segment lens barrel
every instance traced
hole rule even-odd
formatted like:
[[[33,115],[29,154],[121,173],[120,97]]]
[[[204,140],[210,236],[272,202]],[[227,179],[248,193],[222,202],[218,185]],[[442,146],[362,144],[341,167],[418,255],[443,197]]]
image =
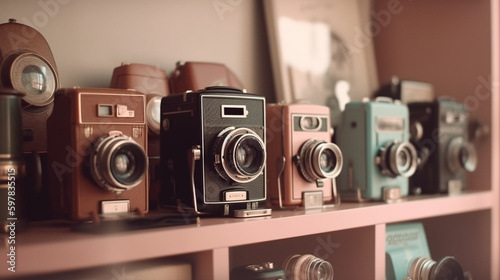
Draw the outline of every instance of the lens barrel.
[[[332,143],[321,140],[313,139],[309,139],[300,147],[296,161],[300,172],[305,179],[310,182],[314,182],[318,180],[337,177],[342,169],[343,159],[342,154],[339,147]]]
[[[129,190],[141,183],[148,169],[148,159],[143,147],[141,146],[131,138],[122,134],[116,134],[102,137],[98,139],[94,145],[90,156],[89,165],[92,176],[98,185],[103,189],[114,192],[120,192]]]
[[[247,128],[238,128],[230,127],[222,130],[215,142],[214,148],[214,155],[215,161],[214,166],[219,175],[226,180],[231,180],[238,183],[247,183],[252,181],[260,175],[265,167],[266,157],[266,153],[265,144],[259,135],[252,130]]]

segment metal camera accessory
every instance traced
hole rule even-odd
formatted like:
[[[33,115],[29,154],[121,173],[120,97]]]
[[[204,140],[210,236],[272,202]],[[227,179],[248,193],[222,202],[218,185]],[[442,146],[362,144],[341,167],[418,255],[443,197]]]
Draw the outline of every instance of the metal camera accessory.
[[[361,102],[354,101],[347,104],[341,124],[337,132],[337,143],[342,151],[344,158],[344,165],[339,177],[339,191],[343,199],[359,201],[382,200],[388,202],[396,202],[402,200],[402,197],[407,196],[409,191],[409,178],[415,173],[418,166],[418,157],[416,148],[410,141],[410,130],[409,113],[407,105],[390,99],[386,97],[378,97],[375,101],[365,100]]]
[[[337,192],[335,178],[339,175],[343,162],[343,156],[338,146],[331,142],[330,117],[329,107],[321,105],[298,104],[268,104],[266,109],[267,113],[267,164],[269,183],[269,191],[271,203],[282,209],[302,207],[308,209],[337,206],[340,202]]]
[[[210,87],[203,90],[170,95],[162,99],[161,162],[162,170],[165,170],[165,175],[162,179],[160,199],[165,206],[173,206],[184,209],[190,209],[197,214],[213,214],[230,215],[234,217],[243,217],[266,216],[271,214],[271,209],[260,208],[258,203],[266,201],[266,164],[265,123],[265,100],[261,95],[245,94],[240,90],[228,87]]]
[[[147,132],[145,112],[146,96],[142,93],[122,89],[82,88],[75,87],[56,90],[54,111],[48,120],[48,161],[50,168],[49,177],[52,209],[54,214],[74,220],[95,220],[128,217],[134,213],[146,213],[149,209],[149,181],[147,147]]]
[[[110,131],[108,135],[99,138],[93,146],[89,161],[90,171],[94,179],[100,187],[108,191],[114,192],[118,195],[124,191],[129,190],[141,183],[147,171],[147,156],[142,146],[141,146],[129,136],[124,135],[121,131]]]
[[[302,255],[298,254],[289,257],[286,259],[283,266],[285,271],[286,277],[287,280],[334,280],[334,270],[330,262],[327,261],[310,254],[306,254]]]
[[[419,127],[419,129],[413,129],[412,141],[417,149],[417,153],[424,156],[415,173],[410,179],[410,188],[413,194],[445,193],[449,194],[460,193],[465,189],[467,174],[476,170],[478,162],[475,146],[469,138],[469,113],[465,104],[449,99],[439,98],[432,102],[413,103],[408,105],[410,112],[410,120],[414,127]]]
[[[442,280],[453,279],[460,280],[471,279],[470,273],[464,273],[461,264],[455,258],[451,256],[447,256],[437,262],[428,257],[421,257],[414,259],[408,269],[408,279],[417,280],[415,279],[430,280]]]
[[[230,279],[237,280],[258,280],[256,279],[263,280],[285,280],[285,274],[284,270],[280,268],[276,268],[272,262],[265,262],[261,264],[252,264],[240,266],[235,268],[231,270],[230,275]]]
[[[8,233],[10,230],[8,227],[10,221],[15,221],[22,216],[22,206],[23,202],[20,195],[23,191],[22,187],[23,171],[22,132],[22,122],[21,99],[25,93],[10,89],[0,88],[0,130],[2,134],[2,138],[0,142],[0,198],[3,202],[3,208],[0,212],[1,225],[0,232]]]
[[[178,61],[174,70],[170,76],[170,84],[172,93],[182,93],[189,90],[195,91],[203,89],[207,87],[224,86],[232,87],[246,92],[241,82],[231,70],[225,65],[221,63],[209,62],[181,61]]]

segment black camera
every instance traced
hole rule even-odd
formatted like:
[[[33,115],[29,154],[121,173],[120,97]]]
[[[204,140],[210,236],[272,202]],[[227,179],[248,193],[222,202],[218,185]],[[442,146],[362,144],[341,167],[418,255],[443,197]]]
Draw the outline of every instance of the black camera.
[[[266,262],[262,264],[253,264],[240,266],[232,269],[230,275],[230,279],[239,280],[251,280],[255,279],[266,280],[285,280],[285,273],[283,269],[279,268],[275,268],[273,262]]]
[[[258,209],[259,202],[266,201],[266,173],[265,114],[266,106],[264,97],[245,93],[238,89],[227,87],[209,87],[199,91],[168,95],[161,100],[161,169],[163,173],[160,200],[162,204],[179,206],[178,201],[187,208],[191,208],[197,213],[207,212],[244,217],[270,215],[271,209]]]
[[[421,161],[414,175],[410,179],[410,189],[412,193],[451,193],[464,190],[466,181],[466,173],[475,171],[477,163],[477,158],[474,146],[469,141],[468,129],[469,113],[465,105],[459,102],[447,99],[438,99],[434,102],[408,103],[410,114],[410,129],[411,139],[417,149]]]

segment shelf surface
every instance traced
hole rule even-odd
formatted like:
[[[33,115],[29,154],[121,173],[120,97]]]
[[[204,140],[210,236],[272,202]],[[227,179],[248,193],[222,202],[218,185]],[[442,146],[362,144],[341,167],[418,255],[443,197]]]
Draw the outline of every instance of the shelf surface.
[[[335,207],[312,210],[274,210],[272,216],[246,219],[232,218],[201,218],[194,224],[109,234],[92,234],[73,232],[63,222],[43,222],[32,225],[27,230],[16,235],[16,257],[17,271],[15,276],[23,276],[88,268],[160,257],[173,256],[274,240],[369,226],[449,215],[491,209],[494,201],[491,191],[479,191],[450,196],[444,195],[412,196],[401,202],[390,204],[377,202],[363,203],[343,203]],[[2,269],[0,277],[13,276],[11,272]]]

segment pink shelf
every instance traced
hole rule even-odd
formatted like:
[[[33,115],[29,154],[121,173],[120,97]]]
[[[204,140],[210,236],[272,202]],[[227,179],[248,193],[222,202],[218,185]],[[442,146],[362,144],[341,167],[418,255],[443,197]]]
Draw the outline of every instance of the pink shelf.
[[[475,211],[491,209],[493,201],[490,190],[451,196],[427,196],[423,198],[411,197],[406,201],[392,204],[378,203],[343,203],[338,207],[312,211],[294,210],[274,210],[271,217],[243,219],[229,218],[201,218],[197,224],[127,232],[116,234],[87,234],[72,232],[66,227],[52,223],[40,223],[17,236],[17,255],[18,271],[15,276],[57,272],[167,256],[174,256],[275,240],[384,224]],[[5,271],[0,271],[0,277],[12,276]]]

